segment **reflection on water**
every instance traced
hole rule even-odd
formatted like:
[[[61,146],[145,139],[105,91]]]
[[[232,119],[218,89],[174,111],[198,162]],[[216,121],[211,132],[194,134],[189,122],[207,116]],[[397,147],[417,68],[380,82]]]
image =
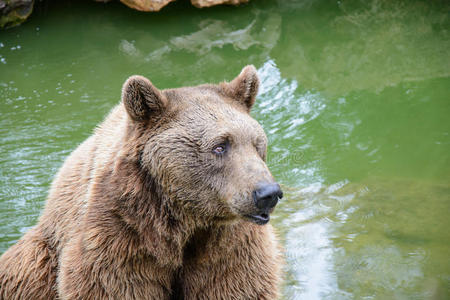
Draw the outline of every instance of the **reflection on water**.
[[[450,40],[448,34],[449,23],[448,16],[448,2],[446,9],[438,9],[432,5],[439,2],[371,0],[373,1],[336,1],[335,5],[339,13],[322,12],[318,14],[312,14],[307,9],[298,14],[290,14],[285,20],[283,30],[299,42],[294,43],[290,40],[283,40],[276,46],[284,51],[285,55],[281,56],[279,62],[284,75],[296,78],[307,88],[326,91],[332,95],[340,95],[356,90],[369,89],[380,91],[389,86],[394,86],[403,82],[422,80],[433,78],[446,77],[450,76]],[[317,5],[331,6],[317,1]],[[314,40],[313,44],[304,41]]]
[[[287,257],[290,267],[290,280],[286,292],[290,299],[340,299],[372,297],[384,299],[439,299],[447,293],[448,277],[434,274],[448,274],[448,247],[450,240],[447,230],[450,224],[448,219],[450,186],[446,185],[438,185],[417,181],[393,179],[389,181],[373,178],[360,183],[341,182],[327,186],[315,183],[296,192],[291,191],[287,202],[283,203],[279,209],[276,222],[280,224],[286,239]],[[303,201],[292,201],[299,198]]]
[[[450,63],[449,4],[444,1],[349,1],[268,1],[260,0],[238,8],[230,7],[196,10],[180,2],[158,14],[149,15],[124,9],[118,3],[102,6],[92,2],[67,4],[56,2],[50,5],[45,15],[37,14],[23,26],[0,33],[0,252],[4,251],[36,222],[52,177],[67,155],[86,137],[112,106],[118,102],[122,83],[131,74],[147,75],[158,87],[164,88],[232,79],[246,63],[257,65],[262,85],[252,115],[262,124],[269,137],[268,164],[287,195],[280,203],[272,220],[286,249],[284,299],[448,299],[450,295],[450,218],[450,166],[449,77]]]

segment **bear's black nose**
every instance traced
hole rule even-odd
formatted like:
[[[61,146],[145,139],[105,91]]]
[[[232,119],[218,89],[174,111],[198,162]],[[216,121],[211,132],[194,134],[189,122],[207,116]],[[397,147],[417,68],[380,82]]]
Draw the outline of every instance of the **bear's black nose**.
[[[259,184],[259,187],[253,192],[253,196],[255,203],[256,207],[263,210],[267,210],[273,208],[277,204],[278,200],[282,198],[283,194],[278,183],[265,183],[263,184]]]

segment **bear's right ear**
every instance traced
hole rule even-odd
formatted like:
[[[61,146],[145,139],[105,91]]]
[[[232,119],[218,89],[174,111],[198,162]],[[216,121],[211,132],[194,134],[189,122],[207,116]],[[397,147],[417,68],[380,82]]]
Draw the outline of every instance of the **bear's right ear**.
[[[239,75],[229,83],[227,83],[224,85],[226,93],[236,100],[241,104],[249,111],[250,111],[255,101],[259,86],[259,80],[256,68],[252,65],[248,65],[244,67]]]
[[[163,112],[163,111],[167,106],[167,99],[148,79],[142,76],[135,75],[128,78],[124,84],[122,90],[122,100],[127,112],[132,119],[139,122],[147,120],[152,115],[157,115]]]

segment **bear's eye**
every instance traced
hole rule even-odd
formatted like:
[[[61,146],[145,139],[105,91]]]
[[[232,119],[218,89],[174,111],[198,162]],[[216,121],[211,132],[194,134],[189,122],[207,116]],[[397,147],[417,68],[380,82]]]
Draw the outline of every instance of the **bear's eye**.
[[[226,143],[222,143],[222,144],[217,145],[213,148],[212,152],[217,155],[223,155],[226,151],[227,147]]]

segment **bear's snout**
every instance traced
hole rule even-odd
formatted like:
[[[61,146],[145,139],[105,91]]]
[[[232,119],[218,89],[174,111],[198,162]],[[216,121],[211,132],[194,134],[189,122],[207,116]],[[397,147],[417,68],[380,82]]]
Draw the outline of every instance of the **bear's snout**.
[[[263,184],[259,184],[259,186],[253,193],[253,197],[255,204],[258,209],[265,210],[269,210],[273,208],[277,204],[278,200],[282,198],[283,194],[280,187],[278,183],[267,183]]]
[[[266,224],[270,219],[269,213],[276,205],[279,199],[283,198],[283,193],[278,183],[260,183],[256,189],[252,192],[254,203],[258,210],[258,213],[249,215],[246,216],[256,223],[260,225]]]

